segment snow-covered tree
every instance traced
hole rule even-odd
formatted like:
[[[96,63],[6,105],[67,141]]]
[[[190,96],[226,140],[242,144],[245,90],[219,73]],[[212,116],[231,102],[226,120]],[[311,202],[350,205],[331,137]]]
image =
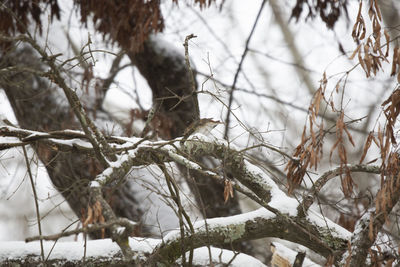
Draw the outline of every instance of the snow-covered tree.
[[[292,1],[170,1],[45,1],[0,1],[0,77],[1,99],[0,150],[2,213],[0,232],[4,233],[0,247],[1,264],[93,265],[192,266],[216,265],[251,266],[288,266],[337,265],[354,266],[399,264],[397,203],[400,197],[399,155],[397,149],[397,118],[400,112],[400,49],[398,45],[398,4],[391,1],[362,1],[355,3],[344,0]],[[34,221],[34,228],[24,226],[24,216]],[[18,177],[27,177],[26,182],[20,187]],[[12,232],[21,232],[15,239]]]

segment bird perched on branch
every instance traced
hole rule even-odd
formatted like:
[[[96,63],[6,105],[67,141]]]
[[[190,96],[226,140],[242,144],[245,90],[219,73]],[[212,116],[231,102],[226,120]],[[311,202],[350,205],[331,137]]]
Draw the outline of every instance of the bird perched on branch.
[[[205,135],[209,135],[212,129],[213,129],[218,125],[223,123],[219,121],[215,121],[209,118],[202,118],[204,119],[200,119],[193,122],[185,129],[182,141],[183,142],[191,135],[196,133],[200,133]]]

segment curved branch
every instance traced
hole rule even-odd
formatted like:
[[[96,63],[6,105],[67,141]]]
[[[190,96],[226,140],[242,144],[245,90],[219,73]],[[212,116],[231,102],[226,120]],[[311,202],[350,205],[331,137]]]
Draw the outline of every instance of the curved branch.
[[[299,232],[297,227],[283,217],[274,214],[262,208],[255,211],[225,218],[216,218],[207,220],[208,226],[208,233],[204,225],[204,220],[195,224],[195,234],[190,235],[182,240],[178,230],[170,233],[164,238],[164,242],[158,247],[155,250],[146,262],[150,265],[156,262],[163,262],[167,264],[173,263],[181,254],[181,245],[183,242],[187,252],[192,247],[196,248],[208,245],[220,245],[249,240],[257,239],[267,237],[275,237],[301,244],[309,248],[326,257],[332,254],[333,249],[343,251],[346,249],[347,240],[337,237],[331,237],[330,241],[327,236],[319,235],[320,242],[310,239],[310,232]],[[324,242],[331,246],[322,245]],[[299,223],[306,223],[306,221],[299,221]]]
[[[58,234],[49,235],[45,236],[41,235],[30,237],[25,239],[25,242],[31,242],[37,240],[57,240],[63,237],[71,236],[72,235],[76,235],[80,233],[88,233],[98,231],[105,228],[108,228],[114,225],[117,225],[126,227],[126,231],[128,236],[132,231],[133,233],[134,227],[138,224],[125,218],[120,218],[116,220],[112,220],[104,223],[98,223],[74,230],[69,231],[65,231]]]
[[[364,214],[357,223],[351,239],[351,251],[346,251],[346,252],[342,259],[345,263],[345,260],[349,259],[350,266],[361,266],[365,265],[366,258],[371,247],[374,244],[378,234],[387,220],[388,215],[389,215],[394,207],[400,201],[400,177],[398,169],[399,167],[399,155],[393,154],[395,158],[397,171],[386,176],[385,180],[380,189],[376,195],[375,203],[374,207]]]
[[[303,218],[297,217],[297,201],[285,195],[272,180],[257,167],[246,161],[243,153],[231,147],[225,141],[211,140],[202,134],[196,134],[191,136],[182,143],[180,139],[168,141],[137,142],[138,138],[126,139],[127,143],[133,143],[134,139],[138,145],[118,156],[119,160],[106,169],[91,182],[90,192],[100,195],[99,186],[103,186],[115,181],[121,181],[133,166],[142,166],[153,164],[156,158],[162,162],[174,161],[192,170],[200,172],[207,176],[219,176],[214,172],[203,168],[200,164],[191,160],[198,156],[212,156],[224,162],[223,167],[231,176],[249,189],[249,197],[267,208],[263,208],[255,212],[218,219],[211,219],[211,225],[209,242],[203,226],[198,224],[194,234],[188,233],[183,241],[187,249],[198,247],[206,245],[222,245],[232,242],[239,242],[262,237],[278,237],[304,245],[325,256],[341,254],[345,251],[349,233],[325,219],[319,218],[316,214],[312,213]],[[174,237],[170,234],[171,242],[157,249],[152,260],[156,261],[168,254],[168,261],[173,261],[181,254],[180,235]],[[115,220],[114,215],[106,210],[104,212],[107,221]],[[175,245],[180,246],[176,256],[169,253],[175,250]],[[126,147],[126,144],[115,144],[115,148]],[[103,209],[108,209],[107,203],[102,203]],[[105,201],[95,196],[100,202]]]
[[[332,170],[330,170],[321,175],[313,185],[311,189],[311,193],[306,196],[298,206],[298,214],[300,217],[304,217],[308,210],[311,205],[313,204],[314,200],[318,195],[323,186],[330,180],[339,175],[343,174],[345,171],[356,172],[379,174],[381,173],[380,167],[375,165],[367,165],[360,164],[356,165],[347,165],[347,170],[342,167],[338,167]]]
[[[79,129],[79,125],[69,107],[64,96],[47,81],[35,73],[15,71],[0,75],[0,85],[4,90],[21,127],[28,130],[24,130],[8,127],[0,129],[10,132],[8,136],[13,135],[22,139],[27,138],[21,142],[1,145],[2,148],[21,146],[29,142],[33,147],[46,168],[52,182],[57,189],[65,198],[77,216],[82,216],[82,210],[87,209],[89,202],[88,182],[104,169],[95,158],[92,145],[88,142],[89,138],[96,138],[95,134],[88,136],[84,133],[79,131],[60,131],[66,128]],[[0,68],[12,66],[28,66],[39,71],[47,67],[29,45],[20,47],[14,51],[3,54],[0,63]],[[139,221],[143,211],[134,206],[136,201],[129,187],[120,187],[115,192],[112,204],[118,216],[122,216],[134,221]],[[103,112],[99,111],[96,117],[106,120],[112,124],[111,120]],[[98,238],[101,233],[91,233],[91,237]],[[104,152],[108,157],[114,154]],[[41,130],[42,132],[28,131],[30,130]],[[116,143],[122,142],[115,138]],[[104,141],[109,142],[112,138]]]

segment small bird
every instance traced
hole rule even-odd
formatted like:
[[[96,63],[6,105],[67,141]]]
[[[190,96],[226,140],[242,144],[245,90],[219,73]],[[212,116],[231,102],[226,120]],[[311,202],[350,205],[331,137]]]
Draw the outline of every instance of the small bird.
[[[183,140],[185,140],[191,135],[196,133],[200,133],[205,135],[209,135],[212,129],[213,129],[218,125],[223,123],[219,121],[215,121],[209,118],[202,118],[204,119],[200,119],[193,122],[185,129],[183,137]]]

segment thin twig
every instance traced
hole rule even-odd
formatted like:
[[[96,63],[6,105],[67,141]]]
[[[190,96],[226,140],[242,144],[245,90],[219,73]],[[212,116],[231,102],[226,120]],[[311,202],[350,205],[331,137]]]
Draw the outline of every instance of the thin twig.
[[[53,244],[47,256],[45,261],[49,261],[48,260],[53,250],[57,243],[57,239],[54,243],[53,241]],[[68,228],[80,220],[79,219],[75,220],[75,221],[71,223],[62,230],[62,232],[63,232],[68,229]]]
[[[227,139],[229,130],[230,122],[230,112],[232,105],[233,100],[233,96],[238,78],[240,72],[245,58],[249,48],[249,44],[254,32],[259,19],[266,1],[267,0],[263,0],[255,21],[252,28],[250,33],[246,41],[244,50],[241,57],[237,70],[234,77],[233,83],[231,87],[228,105],[227,114],[225,122],[225,128],[224,139]]]
[[[245,92],[244,93],[253,95],[262,98],[264,98],[272,100],[276,102],[300,111],[301,111],[308,114],[309,110],[310,109],[299,106],[287,101],[285,101],[273,95],[261,93],[254,91],[249,90],[244,88],[240,88],[236,87],[235,91]],[[336,118],[333,117],[319,112],[317,116],[327,120],[331,122],[336,123]],[[356,132],[358,132],[364,134],[369,134],[364,129],[360,129],[352,126],[353,125],[347,125],[348,128]],[[222,86],[226,88],[230,86],[229,85],[217,79],[212,75],[212,80]],[[198,92],[199,93],[209,94],[214,97],[217,98],[215,95],[208,91],[203,90]],[[210,75],[197,71],[196,73],[207,78],[210,78]],[[232,110],[231,113],[233,114]]]
[[[30,163],[27,154],[25,146],[22,146],[24,156],[29,177],[32,189],[33,194],[34,196],[34,200],[36,212],[36,216],[37,218],[39,235],[42,236],[41,221],[39,209],[38,199],[36,190],[34,182],[33,177],[30,166]],[[44,253],[43,240],[40,240],[41,254],[42,259],[43,263],[45,259],[44,257]]]
[[[30,35],[20,35],[15,37],[11,37],[0,35],[0,40],[7,41],[21,41],[29,44],[39,53],[43,60],[47,63],[51,70],[46,73],[46,77],[51,81],[57,84],[63,91],[69,103],[80,123],[83,130],[92,144],[93,146],[96,157],[104,167],[108,167],[109,163],[104,155],[103,150],[107,152],[112,150],[104,138],[103,134],[100,132],[86,113],[77,95],[66,83],[61,74],[61,70],[55,62],[55,59],[48,55]],[[115,160],[115,157],[111,156],[111,160]]]
[[[315,197],[317,197],[319,193],[322,188],[328,181],[337,176],[344,173],[345,171],[356,172],[362,172],[366,173],[381,174],[380,166],[374,165],[364,165],[360,164],[358,165],[347,165],[345,169],[341,166],[334,169],[326,172],[318,178],[311,188],[311,193],[307,195],[299,205],[298,208],[298,214],[301,218],[305,216],[310,206],[313,204]]]
[[[183,217],[184,217],[189,227],[191,234],[194,235],[195,231],[192,223],[189,216],[184,209],[180,198],[179,189],[175,181],[168,172],[168,171],[165,165],[161,160],[158,165],[158,166],[164,174],[166,178],[167,184],[168,187],[172,198],[176,204],[178,208],[178,215],[180,226],[181,236],[182,240],[183,241],[185,237],[184,228]],[[188,265],[192,267],[193,255],[193,248],[190,249],[189,261]],[[182,249],[182,262],[184,266],[186,264],[185,259],[185,249],[183,246]],[[182,241],[182,247],[183,245],[184,245]]]
[[[191,68],[189,56],[188,42],[189,40],[198,37],[193,34],[189,34],[191,35],[186,36],[185,41],[183,45],[185,49],[185,61],[190,80],[190,84],[192,88],[191,93],[194,103],[196,111],[195,118],[194,117],[195,120],[200,118],[200,114],[198,102],[197,97],[196,93],[195,95],[196,89],[196,84],[195,79],[192,68]]]
[[[125,218],[118,218],[120,219],[112,220],[108,221],[104,223],[100,223],[91,225],[74,230],[61,232],[61,233],[50,235],[45,236],[41,235],[37,236],[29,237],[25,239],[25,242],[31,242],[37,240],[57,240],[63,237],[74,235],[81,233],[88,233],[93,232],[116,225],[123,226],[129,229],[133,230],[133,227],[137,224]]]

